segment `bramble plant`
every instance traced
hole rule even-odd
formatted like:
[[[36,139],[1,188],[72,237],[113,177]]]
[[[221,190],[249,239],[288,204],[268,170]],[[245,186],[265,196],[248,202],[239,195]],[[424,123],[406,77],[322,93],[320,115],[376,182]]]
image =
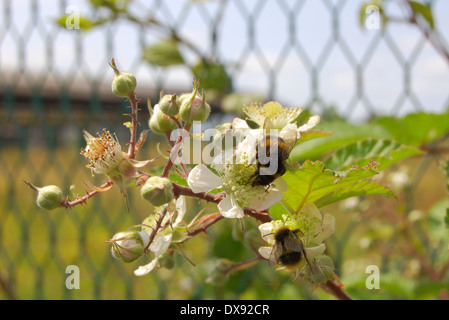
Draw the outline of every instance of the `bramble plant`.
[[[87,167],[95,174],[104,176],[105,181],[101,186],[87,185],[93,190],[82,197],[65,197],[57,186],[36,187],[29,182],[25,181],[37,194],[37,205],[43,209],[70,208],[87,202],[97,194],[118,187],[124,200],[124,211],[131,211],[128,201],[129,183],[133,181],[142,198],[148,201],[153,209],[147,218],[140,224],[118,232],[105,242],[112,244],[112,256],[125,262],[132,262],[146,254],[152,256],[152,261],[134,271],[135,276],[144,276],[158,267],[173,268],[173,254],[177,253],[191,262],[183,248],[185,242],[225,219],[240,219],[243,235],[246,231],[245,220],[252,219],[259,224],[260,238],[248,244],[254,252],[255,258],[249,262],[239,262],[236,271],[250,266],[257,262],[268,261],[267,268],[291,272],[294,279],[300,277],[342,299],[349,299],[335,275],[332,259],[326,255],[326,241],[333,233],[337,222],[331,213],[322,211],[322,207],[352,197],[375,194],[394,195],[389,188],[372,179],[383,169],[402,159],[422,153],[417,149],[382,139],[377,158],[368,152],[354,160],[346,148],[338,149],[326,162],[306,160],[301,163],[288,158],[293,148],[307,141],[329,136],[334,134],[313,129],[320,121],[319,115],[311,115],[301,108],[287,108],[276,102],[254,103],[242,107],[246,119],[235,118],[232,123],[224,123],[212,129],[201,130],[201,124],[207,121],[211,108],[207,102],[204,90],[200,90],[200,80],[194,81],[192,92],[178,96],[161,93],[159,103],[153,107],[148,99],[148,108],[151,115],[148,126],[138,134],[138,123],[139,100],[135,94],[136,80],[132,74],[120,72],[113,59],[110,64],[115,73],[111,90],[119,97],[126,96],[130,103],[130,121],[125,123],[130,133],[127,152],[123,152],[122,145],[114,134],[105,129],[95,136],[83,131],[87,146],[80,151],[88,162]],[[151,166],[154,159],[139,161],[135,159],[145,142],[149,130],[166,137],[171,149],[167,154],[160,154],[167,160],[159,175],[149,174],[155,170],[145,170]],[[204,208],[190,218],[186,201],[188,197],[216,204],[217,211],[209,214]],[[233,268],[232,264],[223,261],[206,280],[218,285]],[[369,144],[353,150],[372,149]],[[200,142],[209,142],[205,147]]]

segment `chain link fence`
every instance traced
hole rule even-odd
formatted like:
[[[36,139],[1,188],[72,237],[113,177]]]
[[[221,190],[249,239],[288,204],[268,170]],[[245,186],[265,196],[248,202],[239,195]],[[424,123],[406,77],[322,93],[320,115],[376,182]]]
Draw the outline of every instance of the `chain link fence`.
[[[107,64],[113,56],[122,70],[133,72],[138,80],[138,96],[142,99],[150,97],[156,100],[161,89],[168,91],[190,91],[193,76],[186,65],[194,63],[194,56],[188,47],[180,47],[187,64],[167,68],[150,65],[142,59],[142,49],[164,36],[162,31],[145,28],[124,20],[108,23],[89,31],[61,28],[55,21],[71,9],[101,17],[102,11],[93,11],[86,1],[5,1],[0,2],[0,168],[0,266],[1,298],[37,299],[105,298],[120,299],[162,299],[167,295],[163,276],[133,277],[132,272],[136,265],[125,265],[112,259],[107,246],[97,239],[108,239],[116,232],[142,221],[149,209],[135,196],[131,200],[133,214],[127,214],[116,189],[108,195],[96,197],[85,206],[66,212],[44,212],[36,207],[33,194],[21,180],[28,179],[38,186],[53,184],[63,187],[67,195],[71,184],[80,195],[84,193],[83,180],[101,184],[97,177],[92,178],[78,150],[84,145],[81,133],[83,128],[93,133],[105,128],[117,132],[119,138],[125,134],[122,114],[127,113],[126,103],[111,95],[110,84],[113,74]],[[330,108],[351,121],[359,122],[377,114],[401,115],[416,111],[443,112],[449,104],[449,67],[418,29],[406,24],[390,24],[387,29],[370,30],[359,23],[359,12],[363,1],[300,0],[252,1],[230,0],[204,1],[153,1],[131,1],[131,11],[140,17],[157,18],[196,47],[198,52],[224,64],[232,80],[232,89],[237,92],[257,94],[265,99],[275,99],[286,105],[307,107],[320,115]],[[449,40],[448,2],[429,1],[436,15],[436,27],[444,41]],[[81,290],[68,290],[65,285],[68,274],[64,272],[69,265],[77,265],[81,271]],[[178,298],[194,297],[199,291],[179,288]],[[149,115],[143,110],[139,121],[145,126]],[[400,16],[400,10],[393,5],[388,10]],[[150,144],[146,153],[155,153],[154,144]],[[219,105],[215,105],[216,118],[220,119]]]

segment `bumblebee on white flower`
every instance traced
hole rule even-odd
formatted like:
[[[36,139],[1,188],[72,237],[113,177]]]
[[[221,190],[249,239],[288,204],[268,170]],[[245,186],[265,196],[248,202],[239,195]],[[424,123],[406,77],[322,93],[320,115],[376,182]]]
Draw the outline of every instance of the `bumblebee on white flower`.
[[[284,216],[283,220],[278,220],[262,224],[259,228],[262,238],[270,245],[259,248],[259,254],[266,259],[273,262],[282,268],[293,269],[305,265],[300,262],[306,261],[312,264],[323,255],[326,247],[323,241],[333,234],[335,227],[335,218],[329,214],[322,216],[316,205],[309,203],[304,206],[300,213],[294,215]]]
[[[224,191],[225,195],[219,203],[218,206],[220,213],[227,218],[244,218],[244,206],[259,211],[266,210],[281,200],[283,195],[280,190],[283,186],[282,181],[275,181],[268,189],[263,186],[253,186],[249,182],[255,171],[255,167],[253,160],[256,154],[256,138],[249,134],[242,142],[238,144],[236,150],[229,150],[224,152],[214,159],[211,167],[216,170],[216,174],[204,164],[199,164],[191,171],[188,177],[187,182],[192,191],[196,193],[207,192],[217,189]]]

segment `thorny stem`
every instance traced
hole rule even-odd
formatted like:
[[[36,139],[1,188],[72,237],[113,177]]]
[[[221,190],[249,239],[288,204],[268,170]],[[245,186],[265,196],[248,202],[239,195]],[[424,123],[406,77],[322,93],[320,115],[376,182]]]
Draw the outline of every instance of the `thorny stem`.
[[[245,261],[244,261],[237,263],[234,264],[222,271],[223,274],[225,275],[229,273],[234,271],[238,271],[246,269],[251,267],[255,264],[266,259],[261,256],[258,256],[258,257]]]
[[[144,250],[144,252],[146,252],[153,241],[159,229],[161,228],[163,220],[164,219],[167,212],[167,205],[165,205],[164,208],[159,217],[156,221],[156,225],[151,229],[153,229],[150,235],[148,244]]]
[[[335,281],[329,280],[327,282],[319,286],[322,288],[327,292],[331,294],[340,300],[352,300],[352,298],[343,290],[342,285],[339,285],[334,282]]]
[[[99,190],[94,190],[91,192],[87,192],[87,194],[83,197],[77,197],[76,200],[72,201],[68,201],[64,200],[61,204],[61,206],[66,208],[71,208],[75,206],[80,204],[87,203],[87,200],[91,198],[96,195],[96,194],[102,192]],[[109,180],[108,181],[99,187],[97,188],[100,189],[105,189],[113,185],[113,181]]]
[[[224,217],[220,214],[216,214],[216,216],[212,218],[209,222],[202,224],[201,227],[198,228],[192,231],[187,230],[187,235],[191,236],[195,236],[197,234],[202,232],[206,232],[207,227],[208,228],[217,222],[223,219]]]
[[[131,114],[129,114],[131,117],[132,122],[131,123],[131,135],[130,139],[128,152],[128,156],[130,159],[134,159],[136,150],[135,150],[137,139],[137,129],[138,121],[137,117],[138,113],[138,103],[140,100],[136,98],[136,93],[134,92],[128,97],[131,103]]]

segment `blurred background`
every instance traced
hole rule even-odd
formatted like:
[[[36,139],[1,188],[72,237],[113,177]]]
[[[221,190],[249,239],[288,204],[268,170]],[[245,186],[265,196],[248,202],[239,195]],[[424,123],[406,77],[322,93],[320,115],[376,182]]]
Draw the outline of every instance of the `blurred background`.
[[[71,184],[79,196],[85,193],[84,181],[101,185],[101,177],[92,177],[80,150],[84,145],[82,129],[95,133],[105,128],[116,133],[120,141],[128,139],[123,114],[128,113],[127,102],[112,95],[109,87],[114,73],[108,64],[114,57],[120,70],[134,73],[137,79],[137,95],[141,100],[140,131],[147,126],[149,115],[145,102],[147,97],[156,104],[161,88],[167,93],[191,91],[193,77],[200,78],[214,111],[206,127],[225,122],[240,114],[242,105],[255,101],[277,100],[285,106],[301,106],[322,117],[322,129],[326,130],[326,123],[345,122],[344,130],[364,129],[367,136],[379,136],[378,128],[368,124],[378,117],[402,118],[410,114],[429,113],[445,116],[449,105],[449,62],[416,25],[391,19],[387,26],[368,28],[362,14],[364,1],[326,0],[276,0],[154,1],[85,0],[71,1],[3,0],[0,4],[0,164],[0,299],[294,299],[331,297],[299,281],[291,285],[288,275],[276,272],[263,263],[230,275],[226,284],[219,285],[205,281],[215,266],[215,259],[224,258],[238,262],[255,256],[236,234],[240,225],[228,220],[216,225],[209,233],[187,241],[185,248],[196,267],[177,256],[177,268],[158,270],[143,278],[136,278],[131,271],[145,263],[144,258],[127,265],[115,260],[104,242],[116,233],[142,221],[152,210],[135,192],[129,192],[132,212],[127,212],[117,188],[95,197],[88,204],[69,210],[44,211],[35,206],[35,194],[22,182],[27,179],[37,186],[57,184],[68,194]],[[437,159],[427,156],[413,158],[392,168],[381,177],[398,195],[398,200],[384,198],[354,199],[325,209],[337,215],[337,232],[327,245],[339,276],[350,294],[361,299],[449,298],[447,234],[442,221],[447,199],[446,182]],[[435,31],[444,46],[449,40],[449,3],[443,0],[425,1],[432,8]],[[380,265],[382,271],[381,290],[367,290],[365,267],[372,264]],[[69,264],[80,267],[81,289],[69,291],[65,286],[66,268]],[[400,20],[406,13],[400,1],[387,1],[382,13]],[[151,133],[140,158],[157,156],[156,144],[166,142]],[[429,224],[436,236],[427,239]],[[433,131],[431,122],[426,130]]]

